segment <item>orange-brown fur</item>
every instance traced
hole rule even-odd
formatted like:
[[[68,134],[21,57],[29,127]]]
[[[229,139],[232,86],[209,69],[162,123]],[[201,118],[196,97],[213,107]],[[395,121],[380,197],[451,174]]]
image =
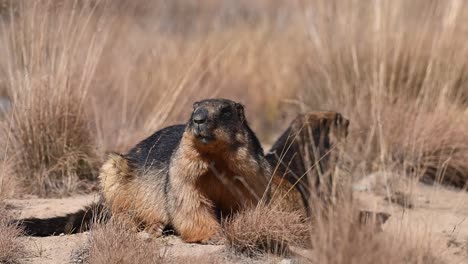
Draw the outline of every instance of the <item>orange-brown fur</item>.
[[[165,198],[160,190],[161,187],[148,182],[143,178],[138,176],[136,171],[130,167],[128,161],[122,156],[115,154],[110,154],[108,159],[101,169],[100,178],[102,190],[102,194],[105,199],[106,204],[114,215],[123,215],[125,220],[125,218],[133,223],[133,227],[144,225],[148,231],[154,231],[158,234],[161,233],[165,225],[169,222],[165,206]]]
[[[306,214],[306,206],[304,203],[300,193],[297,189],[295,185],[287,180],[282,175],[274,174],[271,184],[272,194],[271,201],[273,205],[277,206],[283,210],[290,211],[297,211]]]
[[[175,202],[182,200],[190,200],[191,203],[180,203],[169,207],[173,209],[171,213],[173,226],[180,232],[183,239],[189,242],[201,241],[209,238],[220,231],[220,226],[213,211],[213,204],[217,204],[223,215],[227,216],[246,206],[256,205],[265,193],[270,173],[269,167],[267,163],[260,164],[249,156],[246,148],[241,148],[235,151],[231,151],[223,146],[218,146],[214,148],[203,149],[202,151],[196,150],[192,136],[188,134],[182,138],[182,143],[175,156],[173,165],[169,170],[173,186],[180,192],[168,194],[174,198],[169,200]]]

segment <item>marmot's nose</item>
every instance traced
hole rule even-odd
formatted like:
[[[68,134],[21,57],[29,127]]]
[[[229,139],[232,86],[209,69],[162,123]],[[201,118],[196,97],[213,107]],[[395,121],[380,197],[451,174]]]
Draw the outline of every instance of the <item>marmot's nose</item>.
[[[202,124],[206,123],[208,114],[206,110],[204,109],[199,109],[194,112],[192,119],[195,124]]]

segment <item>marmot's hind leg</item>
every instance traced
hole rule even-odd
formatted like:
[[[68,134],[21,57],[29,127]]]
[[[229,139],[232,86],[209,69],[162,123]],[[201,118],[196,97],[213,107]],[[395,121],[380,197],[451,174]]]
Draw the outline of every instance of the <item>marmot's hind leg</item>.
[[[122,216],[123,222],[137,229],[144,229],[157,236],[161,235],[164,228],[169,222],[165,205],[166,201],[164,193],[164,172],[154,171],[146,171],[140,172],[132,161],[120,154],[111,154],[106,163],[102,166],[100,176],[102,192],[106,202],[115,216]]]

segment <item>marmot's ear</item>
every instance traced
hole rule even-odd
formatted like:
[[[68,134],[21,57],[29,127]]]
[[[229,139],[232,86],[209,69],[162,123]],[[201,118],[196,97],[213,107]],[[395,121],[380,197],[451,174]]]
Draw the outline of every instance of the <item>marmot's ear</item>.
[[[239,118],[242,121],[240,122],[244,122],[245,118],[244,110],[244,106],[242,104],[238,103],[236,103],[236,107]]]
[[[198,107],[200,103],[201,102],[196,101],[198,102],[194,102],[193,105],[193,109],[199,108]]]

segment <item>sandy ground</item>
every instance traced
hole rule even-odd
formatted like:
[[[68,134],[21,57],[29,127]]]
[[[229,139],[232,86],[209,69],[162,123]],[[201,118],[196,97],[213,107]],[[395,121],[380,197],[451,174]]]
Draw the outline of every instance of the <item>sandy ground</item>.
[[[391,203],[387,201],[386,196],[381,196],[365,191],[355,193],[355,195],[367,209],[387,212],[392,215],[384,227],[384,232],[400,234],[406,234],[409,239],[418,239],[423,240],[429,238],[435,242],[435,256],[439,256],[448,263],[452,264],[461,263],[468,263],[468,192],[456,190],[440,186],[431,186],[419,183],[412,189],[412,208],[409,209],[395,203]]]
[[[89,232],[79,234],[65,235],[46,237],[25,237],[21,238],[27,246],[29,255],[24,261],[24,263],[31,264],[51,264],[80,263],[76,256],[76,252],[83,248],[87,242]],[[33,197],[26,199],[11,199],[7,201],[7,207],[16,219],[20,219],[32,217],[45,218],[64,215],[78,210],[93,202],[98,201],[98,195],[85,195],[59,199],[42,199]],[[230,257],[223,253],[227,250],[225,246],[219,245],[204,245],[183,243],[180,238],[173,236],[166,236],[168,237],[158,238],[164,246],[164,255],[170,258],[181,257],[199,257],[208,255],[225,256],[219,260],[228,263],[263,263],[266,261],[258,260],[249,260],[246,258],[236,258]],[[282,261],[275,258],[275,263]],[[149,236],[146,232],[141,236]]]
[[[19,219],[32,217],[45,218],[63,215],[69,213],[74,212],[93,202],[98,200],[97,195],[85,195],[59,199],[41,199],[37,198],[21,199],[12,199],[7,201],[7,208],[9,208],[15,218]],[[86,241],[87,233],[62,236],[43,237],[23,237],[24,241],[28,247],[30,256],[23,262],[27,263],[69,263],[72,251],[80,248]]]
[[[384,232],[400,232],[425,239],[428,235],[437,243],[436,254],[449,263],[468,263],[468,192],[455,190],[444,187],[416,184],[412,194],[412,200],[413,208],[409,209],[387,201],[383,195],[377,195],[369,191],[356,191],[355,195],[360,201],[364,208],[372,210],[389,212],[392,216],[384,227]],[[86,242],[88,233],[66,235],[42,238],[28,237],[23,238],[31,253],[30,258],[26,259],[25,263],[70,263],[72,252],[83,246]],[[18,218],[35,217],[51,217],[73,212],[98,199],[96,195],[88,195],[61,199],[17,199],[8,201],[9,208]],[[217,254],[226,250],[224,246],[210,245],[184,244],[178,237],[165,237],[166,254],[173,256],[199,256],[207,254]],[[282,263],[289,263],[286,259]],[[276,263],[280,260],[276,259]]]
[[[11,199],[7,201],[7,207],[12,213],[15,218],[30,218],[28,217],[46,218],[65,215],[65,214],[74,212],[80,209],[93,202],[98,201],[98,196],[94,194],[90,195],[83,195],[66,198],[58,199],[45,199],[39,198],[17,199]]]

